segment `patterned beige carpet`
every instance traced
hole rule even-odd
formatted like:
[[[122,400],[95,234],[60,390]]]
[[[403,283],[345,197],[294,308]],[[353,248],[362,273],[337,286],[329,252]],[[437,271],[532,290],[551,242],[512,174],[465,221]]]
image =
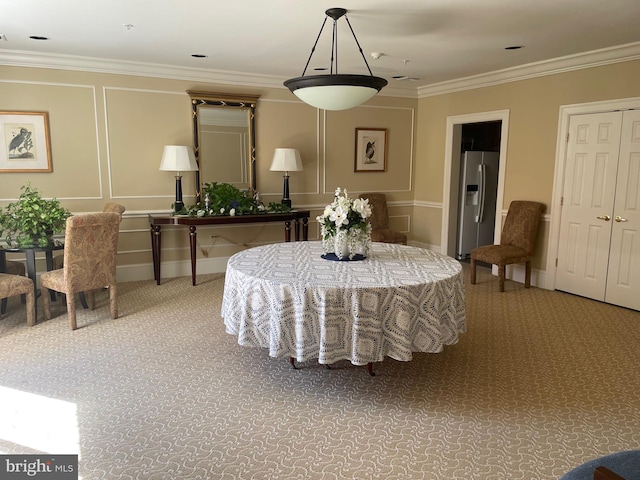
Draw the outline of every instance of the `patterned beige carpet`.
[[[416,354],[412,362],[404,363],[388,359],[376,365],[377,377],[368,377],[365,369],[344,362],[329,370],[310,361],[294,372],[285,359],[270,359],[265,351],[238,346],[234,337],[226,334],[220,314],[223,275],[202,275],[194,288],[188,278],[166,279],[160,287],[149,281],[119,284],[120,319],[109,320],[107,294],[99,292],[97,311],[78,310],[79,331],[70,331],[63,305],[56,308],[60,315],[50,320],[27,328],[19,298],[10,299],[8,313],[0,323],[0,453],[79,453],[81,479],[554,479],[586,459],[640,446],[640,313],[565,294],[507,283],[507,293],[497,293],[497,279],[479,268],[478,286],[466,285],[468,329],[459,343],[438,354]]]

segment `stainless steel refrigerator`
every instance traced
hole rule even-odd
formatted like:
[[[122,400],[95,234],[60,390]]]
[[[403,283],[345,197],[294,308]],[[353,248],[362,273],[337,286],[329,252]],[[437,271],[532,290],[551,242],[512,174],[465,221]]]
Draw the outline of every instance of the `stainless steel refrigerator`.
[[[460,260],[470,258],[470,253],[473,248],[483,245],[492,244],[494,240],[494,235],[497,189],[498,181],[499,156],[498,152],[468,151],[462,154],[461,164],[460,193],[456,258]]]

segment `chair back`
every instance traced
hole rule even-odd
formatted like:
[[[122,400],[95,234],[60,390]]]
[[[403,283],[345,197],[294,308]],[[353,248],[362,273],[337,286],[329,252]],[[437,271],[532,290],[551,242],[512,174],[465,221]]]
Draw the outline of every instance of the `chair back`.
[[[107,202],[103,208],[103,212],[114,212],[119,214],[122,215],[126,209],[123,205],[117,203],[111,202]]]
[[[389,221],[386,195],[382,193],[362,193],[359,198],[368,199],[369,203],[372,208],[372,214],[370,218],[370,222],[372,229],[389,229]]]
[[[508,245],[518,247],[525,251],[527,256],[533,255],[542,214],[544,210],[544,204],[538,202],[528,201],[512,201],[507,214],[503,228],[500,243],[502,245]]]
[[[120,218],[120,214],[112,212],[101,212],[69,216],[66,222],[64,257],[64,281],[69,292],[87,291],[114,284],[116,280],[116,259]]]

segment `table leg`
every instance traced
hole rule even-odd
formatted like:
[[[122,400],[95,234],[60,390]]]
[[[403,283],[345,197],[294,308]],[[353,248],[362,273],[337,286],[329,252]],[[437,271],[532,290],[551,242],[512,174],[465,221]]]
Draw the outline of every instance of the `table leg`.
[[[302,233],[303,231],[303,241],[308,241],[308,217],[304,217],[303,220]]]
[[[0,251],[0,273],[5,273],[6,271],[6,254],[4,251]],[[7,302],[8,298],[3,298],[0,302],[0,314],[4,314],[6,312]]]
[[[156,281],[157,285],[160,285],[161,279],[160,269],[161,265],[161,225],[151,225],[151,239],[152,251],[154,274],[154,278]]]
[[[291,220],[286,220],[285,223],[285,242],[290,242],[291,240]]]
[[[300,222],[298,218],[294,219],[294,235],[295,241],[299,241],[300,239]]]
[[[293,357],[289,357],[289,362],[292,367],[292,368],[297,370],[298,368],[295,363],[295,358]]]
[[[367,371],[370,376],[375,376],[376,374],[377,373],[373,372],[373,363],[371,362],[369,363],[368,363],[366,367],[367,367]]]
[[[192,285],[195,286],[196,284],[196,249],[197,245],[196,226],[193,225],[189,227],[190,233],[190,251],[191,259],[192,281]]]
[[[27,274],[29,278],[33,281],[34,287],[34,301],[35,305],[34,312],[34,318],[37,322],[37,302],[38,294],[36,276],[35,251],[32,249],[27,249],[25,253],[26,254],[27,268]]]

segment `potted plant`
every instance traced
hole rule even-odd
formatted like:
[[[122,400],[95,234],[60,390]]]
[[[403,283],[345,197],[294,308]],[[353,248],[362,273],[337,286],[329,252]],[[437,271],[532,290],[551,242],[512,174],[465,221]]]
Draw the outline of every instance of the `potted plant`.
[[[39,191],[28,184],[21,187],[22,192],[16,201],[8,204],[4,209],[0,210],[0,238],[4,238],[9,246],[21,248],[34,245],[44,247],[51,243],[53,233],[64,231],[66,220],[72,214],[69,210],[61,206],[60,202],[56,199],[47,200],[42,197]]]

